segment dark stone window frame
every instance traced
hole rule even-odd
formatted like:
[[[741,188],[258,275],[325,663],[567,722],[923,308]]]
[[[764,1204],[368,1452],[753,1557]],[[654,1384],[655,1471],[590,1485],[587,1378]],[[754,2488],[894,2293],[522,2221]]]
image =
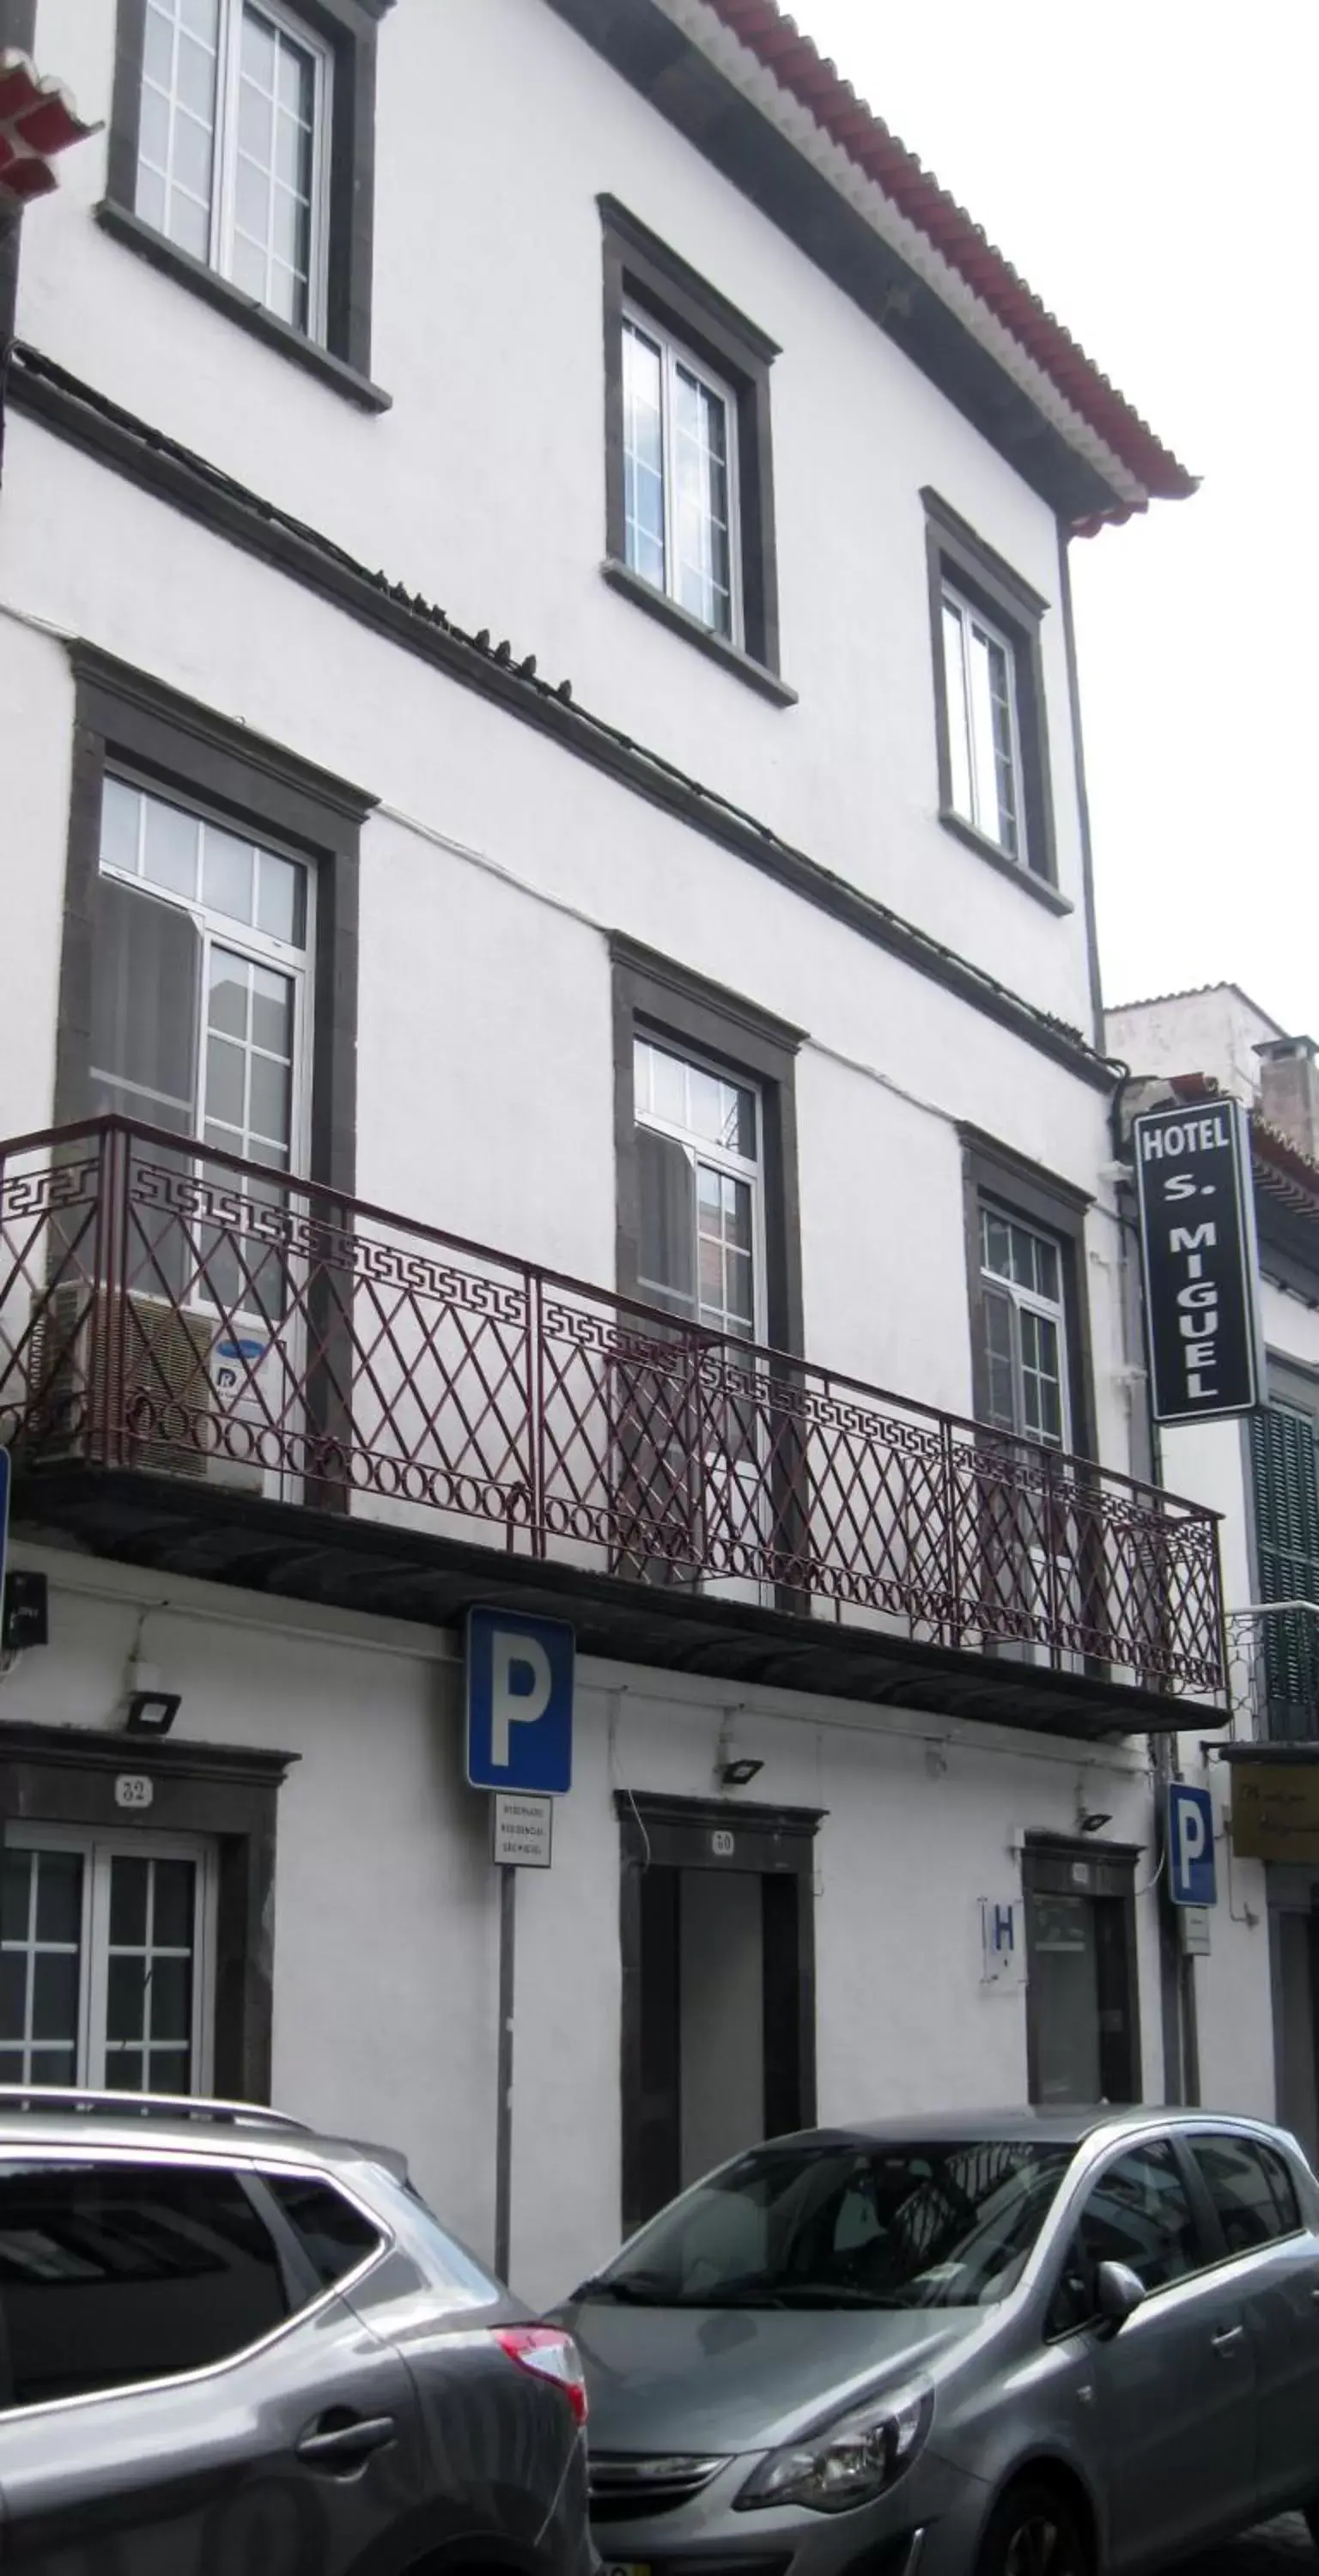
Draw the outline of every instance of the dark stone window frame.
[[[1075,904],[1058,887],[1041,631],[1049,605],[934,489],[924,486],[920,496],[926,513],[926,542],[935,701],[940,824],[997,869],[1060,916],[1072,912]],[[954,808],[942,605],[945,582],[1000,629],[1011,647],[1021,763],[1026,848],[1025,859],[1014,858]]]
[[[114,1796],[115,1778],[127,1770],[150,1776],[154,1789],[149,1828],[207,1839],[218,1846],[213,2091],[224,2098],[268,2104],[271,2087],[277,1797],[285,1776],[299,1755],[285,1751],[195,1743],[173,1738],[149,1744],[111,1732],[16,1722],[0,1728],[0,1837],[11,1822],[126,1834],[132,1830]]]
[[[958,1129],[962,1147],[965,1227],[972,1357],[973,1409],[978,1420],[988,1420],[988,1399],[980,1224],[981,1210],[986,1204],[1049,1235],[1059,1245],[1070,1423],[1069,1453],[1093,1461],[1096,1457],[1096,1418],[1085,1233],[1086,1214],[1093,1202],[1089,1195],[972,1128]]]
[[[394,0],[292,0],[312,35],[328,46],[334,59],[327,214],[329,227],[326,333],[324,344],[299,331],[141,219],[135,211],[140,113],[147,0],[119,0],[105,198],[97,218],[113,237],[198,294],[245,328],[366,410],[377,413],[389,408],[391,397],[371,381],[371,309],[375,173],[375,97],[378,24]]]
[[[756,1085],[762,1105],[761,1157],[766,1256],[765,1305],[768,1344],[794,1357],[803,1357],[803,1310],[794,1064],[805,1034],[733,993],[616,933],[610,941],[613,981],[615,1147],[617,1186],[616,1271],[619,1293],[639,1298],[640,1196],[635,1114],[634,1041],[640,1035],[713,1061],[733,1076]]]
[[[774,525],[770,369],[780,350],[773,342],[610,195],[598,197],[603,233],[604,319],[606,415],[606,580],[780,707],[796,704],[796,694],[781,680],[777,574]],[[738,450],[738,506],[743,642],[740,646],[716,634],[626,564],[623,420],[623,315],[626,302],[634,302],[683,342],[729,385],[735,397]]]
[[[60,984],[54,1115],[57,1124],[75,1124],[90,1115],[90,1048],[93,972],[93,906],[100,865],[103,780],[118,760],[183,803],[211,809],[260,836],[264,832],[308,858],[316,879],[315,946],[309,962],[313,1020],[309,1178],[351,1196],[356,1182],[356,1105],[360,830],[377,799],[93,647],[71,647],[76,699]]]

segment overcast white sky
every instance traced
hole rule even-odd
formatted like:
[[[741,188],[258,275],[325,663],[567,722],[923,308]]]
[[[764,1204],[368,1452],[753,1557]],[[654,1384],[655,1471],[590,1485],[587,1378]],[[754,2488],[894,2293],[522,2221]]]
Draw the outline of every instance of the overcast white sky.
[[[1319,761],[1319,547],[1315,501],[1318,376],[1313,127],[1319,88],[1319,9],[1313,0],[1265,0],[1216,10],[1204,0],[999,0],[796,0],[797,21],[977,221],[1185,464],[1204,478],[1199,494],[1073,546],[1073,563],[1106,998],[1114,1003],[1221,977],[1236,981],[1289,1030],[1319,1034],[1319,902],[1313,776]]]

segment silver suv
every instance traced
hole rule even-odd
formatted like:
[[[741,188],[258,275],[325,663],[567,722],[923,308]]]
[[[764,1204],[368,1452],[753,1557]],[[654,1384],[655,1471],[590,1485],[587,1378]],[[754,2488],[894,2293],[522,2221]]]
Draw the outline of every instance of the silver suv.
[[[585,2398],[575,2349],[564,2330],[537,2324],[442,2228],[410,2187],[402,2159],[390,2151],[319,2136],[290,2119],[241,2105],[0,2089],[0,2557],[34,2576],[410,2576],[481,2566],[513,2576],[596,2576],[586,2522]]]
[[[1084,2576],[1147,2569],[1283,2510],[1303,2509],[1319,2534],[1319,2187],[1294,2141],[1268,2126],[1193,2112],[1101,2112],[929,2119],[798,2134],[744,2153],[660,2213],[562,2312],[581,2348],[592,2398],[592,2522],[609,2576],[857,2576]]]

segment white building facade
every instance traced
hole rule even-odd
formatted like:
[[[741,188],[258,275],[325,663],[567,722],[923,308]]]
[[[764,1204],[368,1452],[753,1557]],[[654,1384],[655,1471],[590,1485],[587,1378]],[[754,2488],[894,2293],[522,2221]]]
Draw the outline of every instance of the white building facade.
[[[328,2125],[398,2135],[452,2225],[491,2244],[499,1903],[484,1800],[463,1782],[463,1618],[474,1603],[569,1623],[577,1641],[575,1760],[548,1870],[519,1886],[511,2275],[536,2300],[560,2291],[682,2180],[767,2126],[987,2098],[1161,2097],[1166,2078],[1149,1739],[1223,1724],[1215,1523],[1150,1495],[1096,979],[1066,552],[1074,530],[1191,488],[1176,462],[766,0],[142,0],[3,0],[0,25],[104,123],[9,245],[0,658],[11,829],[0,856],[10,956],[0,1054],[0,1439],[14,1462],[11,1563],[47,1581],[48,1643],[12,1650],[0,1688],[8,2077],[274,2095]],[[129,1706],[178,1699],[168,1735],[125,1734]]]
[[[1207,1955],[1187,1964],[1200,2094],[1206,2100],[1246,2100],[1295,2129],[1312,2155],[1319,2150],[1319,1951],[1319,1394],[1319,1070],[1313,1038],[1288,1033],[1237,986],[1227,983],[1119,1007],[1106,1016],[1110,1048],[1132,1071],[1124,1096],[1131,1108],[1235,1097],[1248,1111],[1264,1364],[1263,1402],[1252,1414],[1163,1429],[1163,1471],[1169,1484],[1209,1503],[1220,1515],[1233,1722],[1226,1736],[1185,1735],[1179,1746],[1181,1772],[1213,1793],[1219,1886]]]

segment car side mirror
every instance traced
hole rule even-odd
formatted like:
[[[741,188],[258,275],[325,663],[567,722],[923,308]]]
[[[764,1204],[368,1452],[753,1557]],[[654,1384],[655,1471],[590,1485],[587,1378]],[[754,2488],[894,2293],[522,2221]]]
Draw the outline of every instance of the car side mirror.
[[[1107,2260],[1098,2265],[1095,2287],[1097,2313],[1109,2334],[1117,2334],[1146,2297],[1145,2287],[1134,2270],[1122,2262]]]

